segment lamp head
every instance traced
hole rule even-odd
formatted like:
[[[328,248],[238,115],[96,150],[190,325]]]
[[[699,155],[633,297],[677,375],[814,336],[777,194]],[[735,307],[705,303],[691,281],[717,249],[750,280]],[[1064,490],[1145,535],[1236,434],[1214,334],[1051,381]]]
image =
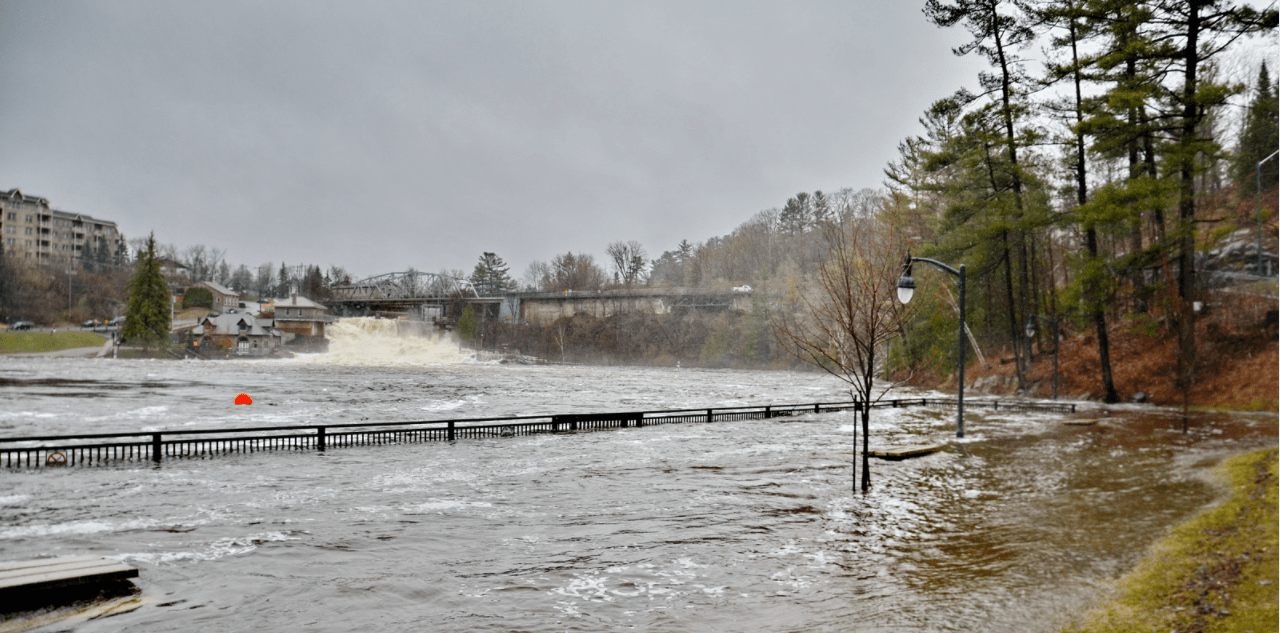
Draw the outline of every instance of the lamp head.
[[[916,285],[909,272],[905,272],[899,280],[897,287],[897,293],[899,301],[903,304],[908,304],[913,296]]]
[[[903,273],[899,280],[897,287],[897,293],[899,301],[903,304],[908,304],[912,297],[916,286],[913,277],[911,276],[913,259],[909,252],[904,256],[903,263]]]
[[[1025,329],[1025,334],[1027,338],[1034,338],[1036,331],[1034,321],[1032,318],[1028,318],[1026,322]]]

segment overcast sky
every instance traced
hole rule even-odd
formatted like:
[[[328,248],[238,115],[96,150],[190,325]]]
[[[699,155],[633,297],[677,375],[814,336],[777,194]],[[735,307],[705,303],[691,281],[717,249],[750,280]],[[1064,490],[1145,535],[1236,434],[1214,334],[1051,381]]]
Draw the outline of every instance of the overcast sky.
[[[879,186],[900,139],[919,132],[917,118],[930,102],[974,81],[981,61],[951,55],[964,33],[936,29],[921,15],[922,2],[841,1],[413,2],[67,2],[0,0],[0,187],[48,198],[54,207],[116,221],[130,239],[154,231],[159,242],[224,248],[231,263],[339,264],[362,276],[413,268],[471,270],[482,251],[497,252],[519,277],[528,263],[568,251],[603,255],[608,242],[638,239],[654,258],[683,239],[695,242],[726,233],[758,211],[780,206],[796,192]]]

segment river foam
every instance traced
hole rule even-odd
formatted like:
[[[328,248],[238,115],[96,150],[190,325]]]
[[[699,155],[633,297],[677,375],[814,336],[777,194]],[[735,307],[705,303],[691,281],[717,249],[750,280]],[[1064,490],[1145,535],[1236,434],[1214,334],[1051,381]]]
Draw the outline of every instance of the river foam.
[[[415,365],[425,366],[452,365],[470,361],[474,356],[462,350],[456,339],[447,334],[423,335],[415,331],[407,322],[369,317],[343,318],[328,327],[329,353],[304,355],[300,357],[303,362],[318,364],[360,366]]]

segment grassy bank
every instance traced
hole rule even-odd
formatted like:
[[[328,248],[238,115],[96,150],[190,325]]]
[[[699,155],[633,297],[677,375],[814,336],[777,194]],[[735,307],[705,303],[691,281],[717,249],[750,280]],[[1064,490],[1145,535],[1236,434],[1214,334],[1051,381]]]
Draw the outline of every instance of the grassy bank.
[[[1119,582],[1119,597],[1086,614],[1069,632],[1108,633],[1161,631],[1252,632],[1276,631],[1278,614],[1278,550],[1277,450],[1267,450],[1235,456],[1219,468],[1231,487],[1230,500],[1175,528],[1168,537],[1156,544],[1145,560]]]
[[[7,332],[0,334],[0,353],[33,353],[55,351],[74,348],[91,347],[101,347],[105,341],[104,337],[88,332],[60,332],[53,334],[46,332]]]

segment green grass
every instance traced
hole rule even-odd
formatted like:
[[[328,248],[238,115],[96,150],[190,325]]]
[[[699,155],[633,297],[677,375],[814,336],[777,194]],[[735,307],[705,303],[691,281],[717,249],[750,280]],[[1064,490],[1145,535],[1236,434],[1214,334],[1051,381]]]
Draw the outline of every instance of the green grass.
[[[200,319],[209,314],[210,310],[199,306],[179,311],[174,316],[174,320],[179,320]]]
[[[60,332],[53,334],[46,332],[8,332],[0,334],[0,353],[31,353],[44,352],[83,347],[101,347],[105,341],[103,337],[89,332]]]
[[[1067,632],[1109,633],[1158,631],[1253,632],[1275,631],[1278,615],[1280,530],[1278,521],[1277,450],[1267,450],[1235,456],[1218,468],[1231,487],[1231,499],[1174,528],[1132,572],[1119,581],[1120,597],[1093,610]]]

